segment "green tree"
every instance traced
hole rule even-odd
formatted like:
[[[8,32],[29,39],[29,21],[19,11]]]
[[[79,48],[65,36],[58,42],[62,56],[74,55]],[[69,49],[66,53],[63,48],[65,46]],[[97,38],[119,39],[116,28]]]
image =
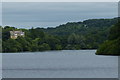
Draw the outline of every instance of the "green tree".
[[[19,42],[22,48],[21,51],[30,51],[31,47],[30,49],[31,45],[30,42],[29,42],[23,37],[19,37],[15,40],[18,42]]]
[[[96,53],[96,54],[101,55],[120,55],[120,30],[119,25],[120,27],[120,21],[118,21],[118,23],[111,28],[109,39],[110,40],[106,41],[101,45],[100,46]]]
[[[12,39],[9,39],[5,42],[3,42],[3,52],[17,52],[21,51],[21,47],[22,48],[18,42],[16,40]]]
[[[51,49],[49,45],[50,44],[44,43],[41,45],[39,45],[39,51],[51,50],[49,49]]]

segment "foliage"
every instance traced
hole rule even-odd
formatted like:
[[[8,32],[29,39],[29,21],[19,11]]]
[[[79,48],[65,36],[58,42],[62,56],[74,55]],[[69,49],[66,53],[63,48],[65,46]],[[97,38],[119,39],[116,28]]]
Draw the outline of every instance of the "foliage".
[[[117,19],[118,18],[115,18],[111,19],[94,19],[86,20],[82,22],[69,22],[65,24],[57,26],[58,27],[52,28],[40,28],[22,29],[16,29],[18,28],[8,26],[2,27],[2,47],[3,47],[2,51],[5,52],[16,52],[33,51],[38,51],[55,50],[72,49],[97,49],[100,44],[104,42],[104,41],[108,39],[109,31],[112,25],[114,25]],[[10,31],[12,31],[13,30],[21,30],[25,32],[25,37],[19,37],[16,39],[11,39],[10,36]],[[112,39],[115,38],[114,34],[113,36],[109,36],[111,40]],[[115,33],[116,29],[115,30],[110,32],[110,34]],[[116,36],[118,35],[117,33]],[[111,42],[110,44],[112,44]]]
[[[110,31],[109,40],[106,41],[101,45],[100,46],[96,53],[96,54],[101,55],[120,55],[120,30],[119,25],[120,27],[120,21],[118,21],[118,23],[112,27]]]

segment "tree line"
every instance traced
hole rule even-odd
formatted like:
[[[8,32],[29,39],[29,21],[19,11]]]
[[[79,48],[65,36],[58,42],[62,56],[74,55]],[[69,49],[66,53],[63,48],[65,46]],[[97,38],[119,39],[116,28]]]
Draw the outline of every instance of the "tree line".
[[[97,49],[101,43],[102,43],[106,40],[108,40],[109,34],[109,33],[111,26],[115,24],[117,19],[118,18],[115,18],[111,19],[94,19],[86,20],[82,22],[69,22],[65,24],[60,25],[54,28],[47,27],[49,28],[45,29],[47,28],[42,28],[36,27],[38,28],[24,29],[19,29],[14,27],[8,26],[2,27],[1,25],[2,31],[2,52],[17,52],[34,51],[38,51],[55,50],[71,50],[88,49]],[[11,39],[10,36],[10,31],[14,31],[13,30],[17,31],[22,30],[24,33],[25,31],[25,37],[19,37],[16,39]]]
[[[110,32],[108,39],[109,40],[104,41],[104,42],[105,43],[101,44],[96,53],[98,55],[120,55],[120,20],[119,18],[116,25],[115,23],[115,25],[111,27]]]

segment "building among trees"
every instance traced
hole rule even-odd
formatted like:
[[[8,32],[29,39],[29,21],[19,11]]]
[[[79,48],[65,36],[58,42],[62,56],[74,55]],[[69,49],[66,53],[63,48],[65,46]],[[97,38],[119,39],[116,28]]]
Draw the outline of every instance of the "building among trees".
[[[15,39],[20,36],[24,37],[25,35],[25,33],[21,31],[10,31],[10,38]]]

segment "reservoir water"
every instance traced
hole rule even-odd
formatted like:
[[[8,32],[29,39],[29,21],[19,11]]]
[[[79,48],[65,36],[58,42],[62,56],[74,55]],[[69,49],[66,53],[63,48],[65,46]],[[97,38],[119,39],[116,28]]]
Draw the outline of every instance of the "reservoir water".
[[[60,51],[56,51],[40,52],[33,52],[15,53],[6,53],[2,54],[2,59],[3,63],[2,65],[3,69],[2,74],[3,78],[117,78],[118,76],[118,57],[116,56],[107,56],[95,55],[96,50],[64,50]]]

